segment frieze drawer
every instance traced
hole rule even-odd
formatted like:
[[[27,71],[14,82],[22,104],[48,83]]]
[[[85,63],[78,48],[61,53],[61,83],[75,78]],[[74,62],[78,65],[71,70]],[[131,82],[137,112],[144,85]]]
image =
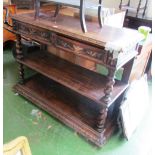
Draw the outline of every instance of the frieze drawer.
[[[42,43],[49,44],[49,46],[52,42],[52,38],[51,37],[53,36],[53,32],[49,31],[49,30],[37,27],[35,27],[31,25],[26,25],[28,24],[18,22],[13,20],[13,28],[15,32],[16,30],[16,32],[29,38],[37,41]]]
[[[96,47],[70,39],[62,36],[54,32],[52,32],[49,30],[37,27],[34,27],[32,24],[31,26],[26,24],[15,21],[13,21],[14,26],[14,30],[23,35],[34,40],[40,41],[41,43],[45,43],[45,44],[54,46],[59,49],[69,52],[71,52],[79,56],[83,57],[87,59],[92,60],[97,63],[104,64],[108,63],[107,62],[107,56],[108,52],[106,50]]]
[[[106,63],[107,55],[107,51],[106,51],[103,49],[89,45],[79,42],[75,41],[65,37],[61,36],[59,36],[57,35],[55,39],[55,44],[54,42],[55,47],[65,51],[71,52],[75,53],[75,54],[90,60],[92,60],[98,63]]]

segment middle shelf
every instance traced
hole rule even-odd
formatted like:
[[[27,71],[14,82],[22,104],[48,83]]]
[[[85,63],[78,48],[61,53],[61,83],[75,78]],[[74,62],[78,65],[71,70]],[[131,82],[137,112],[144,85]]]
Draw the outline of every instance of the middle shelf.
[[[94,101],[99,104],[103,104],[104,90],[108,80],[105,76],[86,69],[82,67],[78,66],[60,58],[50,53],[43,51],[36,51],[31,53],[30,53],[21,60],[17,59],[18,62],[30,68],[55,81],[73,90],[81,95],[82,95]],[[108,106],[115,101],[120,94],[124,92],[124,91],[128,86],[129,85],[120,81],[116,80],[113,90],[111,98],[111,101]]]

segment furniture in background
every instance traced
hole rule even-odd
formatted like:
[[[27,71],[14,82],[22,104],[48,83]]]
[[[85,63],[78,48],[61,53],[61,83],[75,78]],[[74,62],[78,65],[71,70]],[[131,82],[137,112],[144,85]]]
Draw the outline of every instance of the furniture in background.
[[[124,22],[124,27],[128,27],[133,29],[137,29],[138,31],[138,27],[143,26],[147,26],[151,28],[152,30],[152,19],[151,18],[138,16],[136,18],[136,14],[134,13],[129,13],[127,14],[126,14]]]
[[[149,74],[148,75],[148,78],[151,79],[151,75],[152,77],[150,70],[151,72],[152,55],[152,44],[151,37],[152,35],[150,33],[150,35],[147,40],[140,45],[139,52],[140,54],[138,55],[136,61],[135,59],[135,64],[136,64],[133,70],[133,76],[131,78],[135,76],[135,77],[139,78],[145,73]],[[130,13],[126,14],[124,22],[124,27],[126,27],[138,30],[138,27],[142,26],[146,26],[151,28],[151,32],[152,34],[152,19],[144,17],[139,16],[135,17],[137,16],[133,13]],[[137,73],[137,68],[140,71],[138,72]]]
[[[39,22],[38,20],[34,20],[33,13],[27,13],[13,16],[13,29],[16,34],[17,39],[16,46],[16,60],[19,65],[19,82],[14,87],[14,91],[25,97],[67,125],[72,128],[98,146],[102,146],[112,134],[117,125],[117,115],[119,110],[119,106],[125,92],[129,85],[128,83],[134,59],[137,54],[135,47],[138,41],[141,40],[139,32],[128,29],[121,29],[105,26],[103,26],[103,29],[97,28],[95,22],[89,23],[89,29],[88,33],[81,32],[81,28],[78,19],[70,16],[63,15],[59,15],[56,23],[50,21],[51,15],[47,13],[44,17],[41,16]],[[108,75],[105,76],[79,66],[60,58],[45,50],[37,50],[25,55],[23,54],[21,42],[23,36],[41,44],[52,46],[56,51],[68,53],[72,53],[78,57],[106,66],[108,70]],[[115,80],[115,71],[123,66],[124,70],[121,80]],[[26,78],[24,68],[35,70],[36,74]],[[120,49],[127,46],[128,47],[125,51]],[[115,49],[116,45],[121,45]]]
[[[5,2],[4,0],[3,7],[3,41],[4,45],[6,43],[13,43],[16,39],[15,35],[13,34],[12,27],[12,21],[11,16],[15,14],[27,13],[35,11],[31,9],[21,9],[17,8],[16,4],[11,3],[11,0],[9,1],[10,0],[6,0]],[[49,10],[49,7],[50,7],[50,10],[54,10],[55,8],[55,6],[51,5],[53,6],[44,6],[43,7],[44,10]]]
[[[119,8],[122,10],[126,10],[126,13],[131,12],[135,13],[137,18],[137,16],[138,16],[141,11],[142,13],[142,17],[146,16],[145,15],[146,10],[147,8],[148,0],[139,0],[138,6],[136,7],[132,7],[131,4],[131,0],[128,0],[127,4],[123,4],[123,0],[121,0],[120,3]],[[142,2],[145,1],[144,3]]]
[[[53,16],[55,18],[56,18],[59,12],[60,6],[70,6],[76,8],[78,8],[79,9],[80,19],[81,28],[83,32],[87,32],[87,29],[85,19],[85,9],[87,8],[91,8],[89,9],[94,8],[92,9],[97,8],[98,12],[98,21],[101,28],[103,26],[102,15],[102,0],[98,0],[98,3],[94,2],[90,0],[73,0],[75,1],[69,0],[35,0],[35,19],[39,18],[40,2],[52,2],[56,4],[56,7],[55,12]]]
[[[130,82],[134,80],[138,80],[139,79],[143,76],[144,76],[145,73],[148,73],[151,68],[151,63],[152,59],[151,54],[152,56],[152,35],[150,34],[146,41],[141,42],[139,45],[138,51],[138,55],[136,57],[134,62],[132,72],[131,70]]]
[[[24,9],[25,8],[30,9],[34,9],[34,0],[11,0],[12,4],[15,4],[16,5],[18,9]]]
[[[3,43],[4,43],[8,41],[15,41],[16,37],[15,36],[12,32],[11,30],[12,28],[11,29],[12,25],[12,21],[10,15],[12,15],[16,13],[16,5],[10,4],[6,4],[6,2],[3,6]]]
[[[3,145],[3,155],[32,155],[31,152],[28,140],[26,137],[22,136],[20,136],[8,143]]]

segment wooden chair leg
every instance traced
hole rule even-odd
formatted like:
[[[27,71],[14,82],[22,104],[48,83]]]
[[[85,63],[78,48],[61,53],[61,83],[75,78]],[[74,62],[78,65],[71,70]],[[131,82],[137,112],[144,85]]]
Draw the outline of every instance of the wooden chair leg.
[[[102,5],[102,0],[99,0],[99,4],[100,6],[98,8],[98,20],[100,27],[103,27],[103,21],[102,12],[102,8],[101,3]]]
[[[87,30],[85,20],[84,9],[84,5],[83,0],[80,0],[80,22],[82,30],[84,33],[88,31]]]
[[[144,7],[143,16],[144,18],[145,14],[147,8],[148,0],[146,0],[145,6]]]
[[[122,0],[121,0],[119,6],[120,11],[122,7]]]
[[[60,5],[58,4],[56,4],[56,8],[54,14],[54,18],[56,18],[58,14],[60,9]]]
[[[34,7],[35,9],[35,18],[36,20],[39,16],[40,4],[40,0],[35,0],[35,4],[34,2],[35,6]]]
[[[137,18],[140,8],[141,4],[141,0],[140,0],[137,8],[136,16]]]

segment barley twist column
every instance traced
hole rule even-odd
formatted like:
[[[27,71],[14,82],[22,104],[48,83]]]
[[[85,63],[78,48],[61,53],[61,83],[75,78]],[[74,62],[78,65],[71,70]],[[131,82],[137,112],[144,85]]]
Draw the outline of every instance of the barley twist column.
[[[20,60],[23,59],[22,46],[21,41],[21,37],[18,33],[16,36],[16,58]],[[19,74],[19,81],[22,85],[24,82],[24,68],[23,64],[19,63],[19,68],[18,66]]]
[[[115,72],[115,70],[113,69],[109,69],[109,72],[107,78],[108,78],[108,82],[105,88],[104,93],[105,94],[103,100],[104,104],[107,105],[107,107],[105,106],[103,106],[100,110],[99,115],[97,121],[97,130],[98,132],[102,132],[104,129],[106,119],[107,115],[108,108],[107,108],[108,106],[108,102],[109,103],[111,99],[111,95],[113,90],[113,86],[115,82],[114,78]]]

